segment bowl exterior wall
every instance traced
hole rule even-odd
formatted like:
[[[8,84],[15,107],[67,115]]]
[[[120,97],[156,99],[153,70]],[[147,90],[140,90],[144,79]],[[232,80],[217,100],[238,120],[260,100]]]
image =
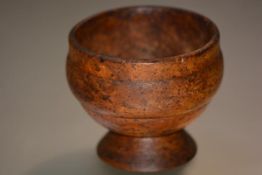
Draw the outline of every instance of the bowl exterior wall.
[[[217,90],[221,81],[223,72],[223,60],[219,45],[215,43],[210,48],[191,56],[170,58],[155,62],[137,62],[117,61],[110,59],[106,59],[101,56],[90,55],[85,52],[78,49],[71,45],[67,59],[67,76],[69,84],[73,92],[87,112],[100,123],[108,128],[117,132],[132,135],[156,135],[171,132],[185,127],[188,123],[199,115],[203,110]]]

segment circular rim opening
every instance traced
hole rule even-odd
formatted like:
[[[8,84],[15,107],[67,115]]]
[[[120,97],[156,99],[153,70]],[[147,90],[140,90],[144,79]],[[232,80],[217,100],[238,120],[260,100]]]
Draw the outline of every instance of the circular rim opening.
[[[121,7],[99,13],[85,19],[81,21],[73,27],[69,34],[69,44],[73,46],[76,49],[90,56],[100,58],[104,60],[109,60],[115,62],[124,62],[145,63],[162,62],[166,61],[170,61],[175,59],[192,57],[193,56],[198,55],[204,52],[210,48],[216,43],[219,41],[219,32],[217,27],[213,21],[212,21],[208,18],[198,13],[183,9],[174,7],[156,6],[140,5],[142,6]],[[98,18],[109,13],[118,11],[119,10],[131,10],[129,9],[134,9],[138,10],[147,9],[154,10],[165,9],[179,11],[185,13],[187,13],[200,18],[210,24],[210,26],[212,33],[210,39],[202,46],[194,50],[184,53],[176,55],[171,56],[155,57],[143,59],[144,58],[134,59],[126,58],[97,53],[86,47],[83,47],[78,41],[76,35],[76,31],[91,19]]]

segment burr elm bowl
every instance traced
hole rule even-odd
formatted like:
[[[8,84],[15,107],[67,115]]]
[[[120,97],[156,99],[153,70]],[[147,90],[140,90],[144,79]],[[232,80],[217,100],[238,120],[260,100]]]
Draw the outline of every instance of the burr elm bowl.
[[[99,157],[112,166],[129,171],[146,172],[160,171],[166,169],[170,169],[184,164],[193,158],[196,152],[196,145],[193,139],[184,129],[191,121],[200,115],[207,106],[218,88],[223,74],[223,60],[219,44],[219,32],[215,24],[206,17],[193,12],[176,8],[155,6],[137,6],[116,9],[104,12],[78,23],[71,31],[69,37],[69,50],[67,60],[67,76],[69,84],[73,93],[90,116],[103,126],[110,130],[99,143],[97,149]]]

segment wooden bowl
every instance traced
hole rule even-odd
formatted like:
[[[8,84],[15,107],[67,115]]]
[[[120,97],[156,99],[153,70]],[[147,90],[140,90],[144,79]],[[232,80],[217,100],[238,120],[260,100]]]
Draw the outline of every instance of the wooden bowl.
[[[117,9],[98,14],[77,24],[72,30],[69,37],[69,51],[67,59],[67,76],[69,84],[74,94],[91,117],[111,131],[102,139],[98,146],[98,155],[105,161],[115,167],[131,171],[145,172],[158,171],[173,168],[183,164],[190,160],[196,154],[196,146],[194,140],[182,129],[187,125],[203,111],[217,90],[222,78],[223,70],[223,60],[219,44],[219,32],[214,23],[204,16],[188,11],[175,8],[152,6],[138,6]]]

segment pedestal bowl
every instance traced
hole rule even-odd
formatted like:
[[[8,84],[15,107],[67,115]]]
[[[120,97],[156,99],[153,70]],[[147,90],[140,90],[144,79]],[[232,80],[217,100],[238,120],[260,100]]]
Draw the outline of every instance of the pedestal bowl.
[[[100,158],[115,167],[129,171],[150,172],[173,168],[184,164],[194,157],[196,150],[196,143],[184,129],[189,123],[201,114],[208,104],[218,88],[222,78],[223,70],[223,60],[219,44],[219,33],[215,24],[207,18],[196,13],[176,8],[153,6],[136,6],[116,9],[104,12],[78,23],[71,31],[69,37],[69,50],[67,60],[67,78],[73,93],[90,116],[103,126],[110,130],[98,144],[97,151]]]

